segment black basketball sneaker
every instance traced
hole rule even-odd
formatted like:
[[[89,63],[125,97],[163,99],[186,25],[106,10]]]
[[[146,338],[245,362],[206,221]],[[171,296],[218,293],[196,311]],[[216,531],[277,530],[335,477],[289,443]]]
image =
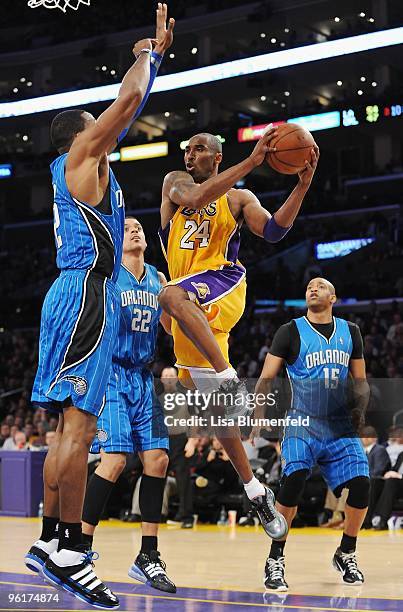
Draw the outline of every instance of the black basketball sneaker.
[[[59,539],[53,539],[48,542],[41,540],[35,541],[28,552],[25,556],[25,564],[27,568],[34,572],[38,573],[42,571],[42,569],[50,554],[57,551]]]
[[[338,548],[335,553],[332,562],[334,568],[342,574],[343,578],[343,582],[349,585],[360,585],[364,583],[364,578],[363,574],[359,569],[357,565],[357,560],[355,551],[347,553],[342,552],[340,548]]]
[[[276,509],[274,504],[275,500],[274,494],[269,487],[265,487],[266,491],[266,494],[250,500],[250,504],[257,513],[264,529],[268,536],[275,540],[280,540],[284,538],[288,532],[288,525],[283,515]]]
[[[166,573],[166,564],[160,558],[160,552],[153,550],[148,553],[140,552],[133,564],[129,570],[128,575],[133,578],[154,588],[159,590],[171,593],[176,593],[176,586],[168,577]]]
[[[286,581],[284,576],[285,572],[285,557],[280,557],[276,559],[268,557],[266,561],[265,568],[264,584],[266,589],[270,590],[279,591],[284,591],[288,590],[288,585]]]
[[[57,588],[62,588],[80,600],[97,608],[104,609],[117,609],[119,606],[119,600],[111,591],[95,574],[93,559],[98,559],[98,554],[92,551],[81,551],[61,550],[50,555],[43,567],[42,571],[42,575],[45,580]]]

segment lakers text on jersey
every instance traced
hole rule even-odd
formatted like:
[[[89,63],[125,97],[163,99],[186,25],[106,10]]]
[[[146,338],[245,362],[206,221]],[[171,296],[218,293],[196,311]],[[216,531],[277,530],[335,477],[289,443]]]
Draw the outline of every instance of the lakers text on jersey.
[[[204,312],[223,354],[224,358],[228,361],[228,341],[229,333],[241,317],[245,307],[246,285],[244,268],[237,259],[240,241],[239,227],[230,210],[226,194],[216,201],[199,210],[180,206],[167,226],[159,231],[162,248],[167,261],[172,284],[182,287],[190,297]],[[191,373],[201,370],[214,372],[211,365],[181,330],[173,319],[172,330],[177,365],[180,369],[179,377],[185,385],[187,376],[185,370]]]

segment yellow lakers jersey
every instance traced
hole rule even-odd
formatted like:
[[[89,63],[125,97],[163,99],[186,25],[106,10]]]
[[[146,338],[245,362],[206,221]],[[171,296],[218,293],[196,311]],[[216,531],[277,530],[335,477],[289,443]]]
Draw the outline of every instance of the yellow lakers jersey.
[[[209,204],[202,209],[198,210],[183,206],[179,207],[166,227],[159,230],[159,234],[164,255],[167,261],[170,277],[174,279],[205,270],[216,270],[226,265],[230,265],[237,262],[240,240],[240,234],[239,227],[230,210],[226,194],[214,202]]]

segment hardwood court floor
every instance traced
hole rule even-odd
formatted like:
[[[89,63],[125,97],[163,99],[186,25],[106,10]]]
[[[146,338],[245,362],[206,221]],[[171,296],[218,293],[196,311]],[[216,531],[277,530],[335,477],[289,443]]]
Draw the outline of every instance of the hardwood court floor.
[[[382,612],[403,611],[403,531],[381,532],[363,531],[359,540],[359,564],[365,575],[365,583],[360,587],[349,587],[341,582],[341,577],[331,566],[331,558],[340,538],[340,532],[316,528],[292,529],[286,548],[287,578],[290,587],[289,592],[280,594],[264,593],[262,574],[269,543],[261,528],[235,528],[197,525],[193,530],[182,530],[176,527],[162,526],[159,547],[163,558],[167,563],[168,574],[179,587],[175,596],[166,595],[131,580],[126,574],[138,549],[141,536],[139,526],[115,521],[101,523],[95,538],[94,548],[101,555],[96,565],[98,575],[112,586],[121,597],[121,609],[150,612],[222,612],[265,609],[270,612],[340,610],[369,610]],[[34,592],[61,593],[45,585],[37,575],[30,574],[23,563],[24,554],[39,534],[39,519],[0,518],[0,610],[21,609],[69,610],[90,608],[63,593],[58,603],[40,604],[10,604],[7,595],[11,593]]]

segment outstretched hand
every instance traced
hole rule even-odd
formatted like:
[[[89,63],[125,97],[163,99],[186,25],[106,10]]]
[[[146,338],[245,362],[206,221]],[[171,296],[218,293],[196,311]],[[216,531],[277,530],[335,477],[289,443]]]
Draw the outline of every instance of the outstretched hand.
[[[276,151],[276,147],[270,146],[271,142],[277,134],[277,126],[270,126],[259,140],[255,146],[250,156],[250,158],[255,166],[261,165],[266,157],[267,153]]]
[[[155,47],[155,52],[159,54],[159,55],[163,55],[167,49],[171,47],[173,40],[173,32],[175,24],[175,20],[171,17],[168,23],[168,29],[166,25],[167,19],[167,13],[168,9],[167,4],[163,3],[158,3],[158,7],[156,13],[156,35],[157,43]]]
[[[319,147],[315,144],[311,150],[311,157],[310,161],[307,160],[303,169],[298,173],[299,179],[300,184],[307,189],[310,185],[317,166],[320,154]]]

